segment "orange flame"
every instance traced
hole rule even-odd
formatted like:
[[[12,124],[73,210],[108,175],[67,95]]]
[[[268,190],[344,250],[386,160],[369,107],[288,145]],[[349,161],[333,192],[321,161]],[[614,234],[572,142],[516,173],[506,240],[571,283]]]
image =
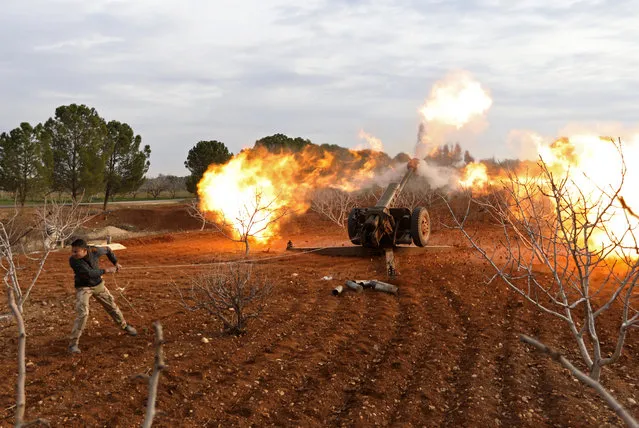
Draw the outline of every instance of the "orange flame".
[[[636,138],[621,148],[628,169],[622,184],[622,158],[618,148],[609,137],[600,137],[588,135],[579,135],[568,138],[561,138],[548,145],[538,147],[540,155],[551,171],[558,177],[566,176],[570,178],[566,183],[568,195],[586,206],[578,206],[579,211],[586,212],[586,220],[594,222],[598,211],[607,205],[612,204],[603,224],[606,230],[598,229],[594,231],[590,242],[598,246],[608,246],[618,239],[623,247],[635,248],[634,237],[626,233],[629,228],[637,228],[639,221],[631,216],[627,216],[623,204],[630,208],[639,206],[639,195],[633,188],[639,177],[639,173],[631,162],[639,158],[639,146]],[[621,195],[615,195],[614,191],[621,187]],[[623,197],[623,203],[619,200],[619,196]]]
[[[470,162],[465,166],[462,174],[462,178],[459,180],[459,184],[464,188],[483,189],[489,184],[489,179],[486,165],[480,162]]]
[[[588,243],[600,247],[609,247],[619,242],[622,247],[634,249],[636,245],[633,235],[627,233],[629,229],[639,230],[639,221],[629,210],[639,211],[639,193],[632,188],[639,180],[639,169],[634,168],[634,161],[639,158],[639,136],[630,139],[623,145],[621,153],[610,137],[601,137],[589,135],[577,135],[557,139],[549,143],[537,142],[537,152],[555,179],[559,182],[566,178],[565,186],[566,196],[575,205],[574,210],[583,217],[583,222],[595,223],[598,211],[610,204],[606,218],[597,222],[601,227],[593,231]],[[461,186],[481,193],[487,191],[488,187],[503,179],[507,182],[511,179],[506,177],[504,171],[493,172],[492,176],[485,163],[474,162],[466,165],[459,180]],[[522,169],[514,172],[514,179],[523,182],[534,183],[543,189],[546,194],[552,193],[548,187],[550,183],[541,175],[530,177],[529,172]],[[622,152],[627,168],[622,184]],[[616,195],[615,191],[620,188],[621,192]]]

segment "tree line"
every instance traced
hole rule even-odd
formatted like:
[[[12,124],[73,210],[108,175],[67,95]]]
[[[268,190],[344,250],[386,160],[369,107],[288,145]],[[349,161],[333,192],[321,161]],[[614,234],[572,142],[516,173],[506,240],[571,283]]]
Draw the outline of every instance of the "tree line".
[[[150,165],[149,161],[151,150],[149,145],[141,146],[143,140],[128,124],[115,120],[107,121],[99,115],[96,109],[85,105],[71,104],[56,108],[54,116],[35,126],[25,121],[14,129],[0,134],[0,190],[13,193],[18,204],[23,205],[27,199],[58,192],[68,193],[74,201],[85,194],[90,195],[104,191],[104,209],[112,196],[140,188]]]
[[[126,123],[113,120],[107,122],[95,109],[85,105],[71,104],[56,108],[54,116],[35,126],[25,121],[14,129],[0,134],[0,191],[12,193],[21,206],[29,199],[43,196],[53,192],[63,192],[69,194],[74,201],[83,195],[93,195],[103,192],[105,210],[109,200],[118,194],[145,192],[150,197],[157,198],[163,192],[168,192],[174,197],[176,192],[185,188],[191,193],[197,194],[197,185],[210,164],[223,164],[229,161],[233,155],[225,144],[216,140],[202,140],[189,150],[184,166],[191,172],[187,177],[161,175],[156,178],[146,179],[151,151],[149,144],[142,146],[142,138]],[[290,152],[297,153],[308,149],[331,152],[337,159],[354,166],[352,150],[332,144],[315,144],[307,139],[290,137],[283,134],[275,134],[257,140],[253,149],[262,148],[274,153]],[[460,145],[440,146],[426,158],[438,164],[447,165],[470,162],[474,158],[466,151],[463,155]],[[392,158],[385,153],[362,150],[358,156],[359,161],[365,162],[373,156],[381,169],[395,162],[407,162],[410,156],[403,152]]]

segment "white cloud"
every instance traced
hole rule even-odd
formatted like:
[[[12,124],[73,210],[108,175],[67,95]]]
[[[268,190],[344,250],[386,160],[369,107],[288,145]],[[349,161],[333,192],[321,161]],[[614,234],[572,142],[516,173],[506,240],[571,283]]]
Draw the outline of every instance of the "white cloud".
[[[267,133],[284,132],[330,143],[356,146],[358,130],[363,127],[382,139],[389,151],[413,150],[419,109],[432,84],[453,69],[468,69],[492,94],[494,103],[488,115],[489,128],[470,149],[478,157],[510,155],[509,130],[530,129],[546,135],[556,134],[568,122],[618,121],[627,127],[637,123],[632,94],[639,92],[639,59],[634,42],[639,39],[639,20],[632,3],[577,0],[367,1],[314,0],[302,3],[288,0],[259,1],[137,0],[7,0],[0,18],[0,37],[11,42],[0,45],[0,91],[5,102],[0,107],[0,131],[10,129],[23,120],[42,121],[48,118],[31,116],[43,110],[42,101],[46,99],[52,116],[56,103],[89,102],[110,119],[128,122],[153,146],[152,171],[183,173],[180,160],[197,140],[207,138],[223,139],[235,151]]]
[[[196,106],[199,102],[221,97],[223,91],[218,87],[213,85],[186,83],[170,84],[133,84],[113,83],[105,85],[101,88],[104,93],[102,97],[120,100],[123,102],[137,102],[155,104],[172,105],[181,107]]]
[[[124,39],[117,37],[112,37],[100,35],[91,35],[86,37],[61,41],[43,45],[35,46],[34,51],[54,51],[70,49],[89,49],[96,46],[101,45],[120,42],[124,41]]]

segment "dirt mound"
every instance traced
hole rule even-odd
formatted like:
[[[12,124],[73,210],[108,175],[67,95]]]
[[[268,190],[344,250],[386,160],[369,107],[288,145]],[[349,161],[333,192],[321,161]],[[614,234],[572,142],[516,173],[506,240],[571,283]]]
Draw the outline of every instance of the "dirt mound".
[[[107,226],[105,227],[88,231],[85,235],[87,239],[94,240],[101,239],[105,239],[109,236],[113,239],[124,239],[131,235],[129,231],[113,226]]]
[[[107,212],[96,215],[89,224],[91,227],[102,226],[100,227],[113,226],[130,232],[149,231],[176,231],[197,230],[201,228],[201,223],[196,219],[190,216],[186,205],[178,204],[171,204],[166,206],[140,207],[115,207]]]

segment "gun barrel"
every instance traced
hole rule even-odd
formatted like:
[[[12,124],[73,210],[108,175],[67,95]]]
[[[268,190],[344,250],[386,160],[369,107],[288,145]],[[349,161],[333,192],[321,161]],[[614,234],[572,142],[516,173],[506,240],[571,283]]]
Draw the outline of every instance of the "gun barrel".
[[[400,182],[391,182],[388,186],[385,191],[376,204],[375,207],[380,208],[389,208],[393,200],[403,189],[417,167],[418,159],[411,159],[407,166],[407,170],[405,174]]]

